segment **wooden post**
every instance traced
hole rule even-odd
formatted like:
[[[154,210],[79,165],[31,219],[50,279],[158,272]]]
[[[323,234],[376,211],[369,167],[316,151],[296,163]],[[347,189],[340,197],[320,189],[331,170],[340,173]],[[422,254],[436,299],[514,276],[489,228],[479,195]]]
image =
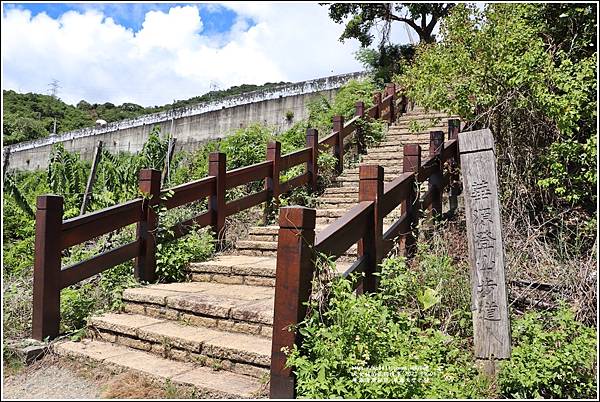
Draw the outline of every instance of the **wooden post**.
[[[458,197],[461,188],[460,183],[460,178],[458,172],[459,163],[458,162],[458,151],[456,157],[452,157],[448,163],[450,171],[453,172],[450,177],[449,207],[449,215],[453,215],[458,208]],[[460,130],[460,119],[448,119],[448,140],[457,139],[458,141],[458,134]]]
[[[225,191],[226,169],[226,154],[224,153],[214,152],[209,154],[209,175],[216,177],[216,194],[212,195],[209,200],[209,206],[212,216],[212,227],[217,240],[217,249],[222,248],[224,235],[223,231],[225,222]]]
[[[418,236],[417,231],[417,227],[419,216],[419,212],[417,203],[418,187],[419,183],[416,182],[416,178],[421,164],[421,147],[416,144],[408,144],[403,147],[403,173],[415,172],[415,186],[409,190],[406,200],[402,203],[403,205],[402,210],[410,216],[410,229],[403,239],[403,247],[405,256],[408,258],[412,257],[416,252],[416,243]]]
[[[337,133],[336,139],[335,154],[338,160],[337,169],[338,173],[341,173],[343,171],[344,153],[343,133],[344,121],[344,117],[340,115],[335,115],[337,116],[333,116],[333,131]]]
[[[448,122],[448,140],[457,139],[458,139],[458,134],[460,130],[460,119],[449,119]]]
[[[318,131],[313,128],[308,128],[306,132],[306,136],[307,146],[311,148],[311,158],[308,164],[308,172],[310,176],[309,181],[312,191],[317,191],[318,167],[319,148],[318,135]]]
[[[358,289],[359,293],[368,292],[375,292],[377,288],[377,278],[374,274],[376,273],[378,264],[382,261],[383,219],[380,208],[380,200],[382,199],[384,186],[384,168],[378,165],[361,165],[359,168],[359,202],[364,201],[375,201],[374,217],[369,236],[360,240],[358,244],[358,254],[359,258],[367,254],[368,256],[368,262],[364,278],[362,284]]]
[[[266,160],[271,161],[272,165],[272,176],[265,178],[265,189],[269,191],[269,196],[265,205],[264,218],[264,224],[267,225],[272,212],[277,210],[278,206],[278,198],[280,194],[280,167],[281,147],[281,143],[277,141],[270,141],[267,146],[267,151]]]
[[[63,197],[56,195],[37,196],[37,203],[35,233],[35,239],[33,299],[32,338],[43,341],[46,337],[53,338],[59,335],[60,315],[60,289],[61,252],[63,206]]]
[[[402,93],[401,97],[401,101],[400,105],[401,105],[400,109],[400,113],[403,114],[407,113],[408,105],[408,99],[406,95]]]
[[[285,368],[286,356],[282,348],[290,350],[294,344],[300,345],[301,340],[300,335],[287,328],[302,321],[306,313],[306,308],[304,304],[309,298],[314,267],[314,257],[313,252],[316,211],[305,207],[286,207],[280,209],[275,290],[273,330],[270,375],[270,398],[295,398],[295,379],[291,369]]]
[[[169,139],[166,157],[161,179],[161,184],[164,186],[165,183],[169,180],[170,176],[170,166],[172,158],[174,151],[176,140],[177,139],[173,137],[169,138]]]
[[[438,160],[436,171],[432,173],[428,181],[429,190],[432,191],[432,201],[429,208],[431,217],[435,219],[442,215],[442,202],[443,178],[441,161]],[[429,156],[441,156],[444,148],[444,131],[430,131],[430,139]]]
[[[357,126],[356,131],[357,147],[357,151],[358,155],[366,153],[366,145],[364,133],[362,127]],[[363,120],[365,117],[365,106],[364,102],[358,101],[355,105],[355,116],[359,117]]]
[[[138,222],[137,227],[137,236],[140,241],[140,252],[136,260],[134,273],[137,280],[147,282],[152,282],[156,280],[156,246],[157,242],[156,235],[156,231],[158,227],[158,216],[153,206],[158,204],[160,195],[160,187],[161,171],[154,169],[144,169],[139,172],[139,190],[151,198],[144,200],[142,215],[142,221]]]
[[[386,86],[385,93],[386,91],[386,96],[390,96],[391,95],[392,97],[390,101],[389,118],[389,123],[392,124],[395,120],[396,116],[395,107],[395,101],[396,85],[393,83],[388,83]]]
[[[373,94],[373,102],[376,107],[375,119],[378,119],[381,115],[381,104],[382,94],[379,92],[377,92]]]
[[[84,215],[88,204],[90,194],[92,191],[93,185],[95,181],[97,167],[101,158],[102,152],[102,145],[103,145],[102,141],[98,141],[98,143],[95,149],[94,157],[87,183],[85,192],[83,196],[82,204],[80,210],[80,215]]]
[[[495,375],[497,360],[510,358],[511,348],[510,330],[505,279],[505,266],[501,224],[494,142],[492,132],[488,129],[459,133],[460,156],[464,186],[466,221],[471,272],[472,302],[475,356],[480,359],[485,373],[489,375]]]
[[[2,170],[3,180],[3,182],[6,175],[9,164],[10,152],[10,148],[6,145],[3,150]]]

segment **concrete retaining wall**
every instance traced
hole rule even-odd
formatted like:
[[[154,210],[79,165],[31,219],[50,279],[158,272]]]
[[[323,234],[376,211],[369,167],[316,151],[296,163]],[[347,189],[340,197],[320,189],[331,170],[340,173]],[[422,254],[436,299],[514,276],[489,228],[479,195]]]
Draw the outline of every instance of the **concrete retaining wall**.
[[[62,142],[67,150],[78,152],[84,160],[91,160],[98,140],[103,141],[104,148],[111,152],[139,152],[154,127],[159,125],[162,133],[171,132],[177,138],[176,149],[195,150],[202,144],[209,140],[225,137],[236,129],[257,122],[273,126],[276,131],[280,132],[288,128],[295,122],[307,118],[307,102],[321,95],[331,100],[339,88],[350,79],[362,79],[365,73],[352,73],[301,82],[227,98],[219,101],[202,103],[192,106],[144,116],[112,123],[100,128],[89,128],[77,130],[45,138],[4,147],[3,164],[9,170],[26,170],[45,169],[48,164],[49,155],[53,144]],[[293,115],[293,119],[288,119],[286,115]]]

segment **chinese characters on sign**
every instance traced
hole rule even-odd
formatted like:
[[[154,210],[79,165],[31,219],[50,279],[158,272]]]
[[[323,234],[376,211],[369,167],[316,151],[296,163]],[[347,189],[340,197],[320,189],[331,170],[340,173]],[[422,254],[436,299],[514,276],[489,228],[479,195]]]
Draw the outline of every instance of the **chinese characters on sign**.
[[[472,304],[473,316],[475,357],[489,362],[510,358],[510,326],[506,293],[504,252],[501,223],[496,162],[493,137],[489,129],[458,133],[461,170],[465,186],[465,211],[471,272]]]
[[[495,280],[495,265],[496,243],[493,233],[493,223],[490,197],[492,193],[489,187],[488,181],[483,179],[473,181],[470,187],[470,192],[472,201],[473,221],[473,226],[475,238],[475,260],[477,265],[478,277],[478,312],[484,320],[495,321],[500,321],[500,314],[498,306],[496,292],[498,285]]]

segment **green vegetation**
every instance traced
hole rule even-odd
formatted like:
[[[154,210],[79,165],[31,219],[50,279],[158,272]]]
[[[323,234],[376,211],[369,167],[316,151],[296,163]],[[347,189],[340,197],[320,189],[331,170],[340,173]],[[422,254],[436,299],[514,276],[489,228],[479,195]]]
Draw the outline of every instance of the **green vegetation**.
[[[559,210],[568,211],[570,230],[582,233],[587,249],[592,246],[595,232],[584,228],[595,227],[597,170],[596,95],[596,8],[591,5],[550,4],[488,4],[483,11],[474,6],[457,5],[442,24],[439,43],[419,47],[414,63],[400,79],[408,90],[409,96],[422,106],[457,114],[470,121],[475,128],[491,127],[497,143],[503,204],[512,213],[538,224],[556,215]]]
[[[35,225],[33,212],[37,195],[52,193],[64,196],[64,219],[78,216],[91,163],[81,160],[78,154],[66,151],[59,143],[53,148],[48,169],[44,171],[24,172],[6,175],[3,200],[4,304],[4,339],[29,337],[31,321],[32,274]],[[353,117],[355,101],[370,102],[371,92],[375,87],[372,82],[349,82],[332,103],[319,99],[311,106],[311,117],[309,121],[297,122],[285,132],[276,135],[272,128],[256,124],[238,130],[222,140],[208,142],[194,152],[176,152],[171,163],[171,174],[165,188],[208,176],[208,154],[217,150],[226,154],[228,170],[264,161],[268,141],[275,139],[282,143],[282,154],[306,147],[306,128],[315,124],[325,133],[330,132],[332,115],[341,113],[348,118]],[[140,152],[134,155],[126,153],[112,154],[104,150],[99,165],[87,212],[95,211],[142,196],[138,190],[138,172],[144,168],[164,169],[169,135],[154,129]],[[214,237],[208,228],[197,230],[193,228],[186,236],[173,241],[173,232],[168,229],[176,223],[188,219],[205,211],[208,205],[205,200],[167,211],[162,207],[157,207],[160,225],[157,235],[160,244],[157,249],[157,274],[161,282],[185,280],[185,266],[192,261],[203,261],[214,253]],[[61,298],[62,330],[76,334],[85,325],[85,319],[95,312],[119,308],[123,289],[136,285],[132,263],[125,263],[63,290]],[[135,224],[100,237],[94,241],[72,247],[63,253],[63,265],[68,266],[135,239]],[[314,205],[316,195],[304,187],[280,196],[280,205]],[[323,153],[319,159],[320,170],[319,185],[321,190],[329,183],[334,174],[335,159],[331,154]],[[228,190],[227,199],[234,199],[262,189],[263,181]],[[373,141],[380,139],[383,133],[383,124],[379,122],[365,123],[365,135]],[[286,180],[301,173],[302,167],[294,167],[282,173],[281,180]]]
[[[493,384],[479,374],[472,351],[472,325],[470,307],[468,270],[465,263],[454,264],[447,253],[421,246],[416,261],[409,266],[402,257],[391,257],[382,262],[380,274],[380,287],[377,293],[356,295],[351,286],[358,278],[343,279],[338,276],[330,282],[313,282],[313,290],[317,285],[327,297],[309,301],[307,318],[297,326],[304,342],[289,351],[287,363],[297,376],[297,390],[300,397],[315,398],[490,398],[495,397],[518,398],[592,398],[596,393],[595,362],[597,344],[595,330],[576,321],[571,310],[566,307],[547,313],[532,312],[520,317],[513,317],[513,352],[511,360],[502,363],[497,383]],[[317,278],[332,277],[331,267],[325,262],[318,272]]]
[[[425,256],[417,268],[409,269],[402,257],[384,260],[380,277],[380,292],[355,296],[351,286],[354,279],[335,278],[330,285],[330,294],[327,300],[313,301],[309,304],[310,312],[298,329],[304,341],[300,349],[294,348],[287,359],[297,376],[299,396],[311,398],[467,398],[486,397],[490,395],[489,385],[478,374],[467,338],[460,338],[441,323],[443,304],[447,298],[458,297],[461,301],[456,307],[468,317],[468,299],[460,295],[440,296],[439,291],[464,293],[469,288],[452,286],[457,272],[447,259]],[[415,286],[417,278],[434,280],[436,291],[424,285]],[[420,291],[427,289],[426,294],[434,294],[429,300]],[[454,270],[446,275],[438,276],[439,271]],[[466,278],[462,272],[458,280],[464,282]],[[403,308],[406,300],[413,308]],[[470,326],[470,320],[464,320],[463,326]]]
[[[395,81],[406,87],[410,98],[424,108],[456,114],[469,122],[468,128],[490,128],[496,140],[506,254],[512,316],[512,359],[502,363],[496,383],[486,383],[474,365],[468,267],[464,248],[457,256],[452,241],[440,250],[434,237],[427,236],[414,261],[408,262],[392,256],[381,263],[380,286],[377,294],[357,295],[351,289],[355,278],[327,280],[333,276],[328,264],[318,270],[306,318],[297,328],[304,342],[288,352],[288,365],[295,372],[299,397],[322,398],[592,398],[597,391],[596,288],[597,208],[596,69],[596,7],[580,4],[489,4],[481,8],[459,3],[443,20],[437,42],[419,44],[413,59],[396,57],[391,66],[378,63],[386,54],[380,50],[362,49],[357,57],[377,74],[397,73]],[[379,19],[391,18],[376,7],[349,4],[329,6],[334,19],[352,15],[343,36],[371,42],[368,29]],[[522,279],[557,284],[552,293],[528,293],[514,287],[510,279]],[[521,297],[533,303],[524,306],[517,303]]]
[[[596,371],[597,338],[595,329],[587,327],[576,321],[572,312],[565,306],[553,314],[534,312],[530,312],[512,324],[512,338],[515,346],[510,360],[503,363],[499,377],[499,383],[502,394],[508,398],[528,399],[539,398],[594,398],[597,394]]]
[[[163,106],[144,107],[133,103],[127,103],[117,106],[109,102],[102,104],[91,104],[82,99],[76,106],[67,104],[52,96],[33,93],[20,94],[10,90],[3,90],[4,101],[3,106],[4,119],[3,124],[3,145],[8,145],[16,143],[45,137],[54,132],[54,121],[56,117],[56,134],[86,127],[93,127],[97,119],[102,119],[110,123],[120,120],[134,118],[144,115],[179,108],[191,106],[203,102],[209,102],[254,91],[269,89],[286,84],[285,82],[267,83],[263,85],[246,85],[234,86],[226,90],[216,90],[185,100],[178,100]]]

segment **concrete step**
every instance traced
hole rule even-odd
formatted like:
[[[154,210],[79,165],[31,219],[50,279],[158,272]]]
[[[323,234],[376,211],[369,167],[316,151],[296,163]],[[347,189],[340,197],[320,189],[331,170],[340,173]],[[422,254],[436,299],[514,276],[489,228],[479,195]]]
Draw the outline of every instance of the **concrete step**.
[[[207,282],[187,282],[183,283],[159,284],[125,290],[123,296],[125,312],[157,318],[189,322],[194,325],[221,330],[270,337],[272,333],[273,305],[274,289],[266,286],[231,285]]]
[[[320,200],[319,209],[327,210],[336,209],[340,209],[348,210],[357,204],[358,200],[347,199],[349,200],[336,200],[332,201],[328,200]]]
[[[385,168],[384,169],[385,173],[393,174],[397,174],[402,172],[402,163],[394,162],[390,162],[386,164],[386,166],[381,165]],[[359,169],[358,167],[356,168],[346,169],[344,174],[347,175],[354,175],[359,174]],[[366,164],[367,162],[363,160],[361,164]],[[319,197],[320,200],[323,197]]]
[[[412,122],[416,122],[420,124],[427,123],[432,123],[437,125],[446,124],[448,119],[448,115],[444,114],[422,114],[420,115],[407,115],[401,116],[393,126],[401,126],[405,124],[409,124]]]
[[[137,314],[107,313],[90,319],[89,326],[93,331],[96,339],[117,344],[152,353],[174,360],[197,363],[207,366],[219,366],[228,371],[258,378],[267,375],[270,364],[271,343],[270,339],[263,337],[237,333],[233,333],[176,321],[155,318]]]
[[[259,257],[235,255],[219,255],[211,260],[203,262],[189,264],[188,271],[191,275],[192,281],[203,282],[212,282],[224,284],[243,284],[251,286],[267,286],[274,287],[275,281],[276,259],[272,257]],[[263,236],[269,236],[273,241],[277,242],[277,235],[278,227],[273,227],[274,230]]]
[[[344,186],[350,185],[352,183],[359,183],[360,179],[359,175],[357,172],[356,174],[352,174],[346,175],[343,177],[338,177],[336,180],[337,183],[340,183]],[[394,179],[401,174],[399,171],[393,172],[386,174],[385,168],[384,170],[384,182],[388,182]],[[378,163],[374,163],[372,164],[376,164]]]
[[[425,120],[426,121],[417,121],[417,127],[413,127],[414,123],[405,123],[393,126],[388,130],[384,138],[387,139],[405,136],[409,135],[418,136],[429,136],[431,131],[444,131],[446,134],[448,129],[447,122],[438,123]]]
[[[236,254],[254,256],[269,256],[276,257],[277,253],[277,241],[269,242],[239,241],[236,244]],[[326,226],[334,222],[338,217],[316,217],[316,225],[322,226]],[[356,245],[354,245],[343,255],[347,257],[356,257]],[[343,259],[340,263],[346,263]]]
[[[334,195],[332,194],[339,195],[344,194],[345,197],[348,194],[353,194],[357,196],[358,196],[358,185],[354,186],[338,187],[330,187],[326,189],[323,195]]]
[[[397,147],[415,143],[420,144],[429,144],[430,136],[416,136],[409,134],[403,135],[393,138],[387,139],[376,146],[369,148],[372,149],[385,149]]]
[[[358,178],[356,177],[350,178],[344,177],[342,178],[338,177],[335,182],[336,185],[342,187],[354,187],[358,186],[359,182]]]
[[[236,250],[240,253],[244,255],[261,256],[273,255],[277,248],[277,241],[262,241],[246,240],[236,241]]]
[[[100,365],[118,371],[134,371],[161,382],[168,382],[179,385],[192,386],[197,389],[199,398],[213,399],[218,398],[241,399],[266,397],[268,392],[259,379],[251,376],[237,374],[229,371],[219,370],[193,363],[176,361],[161,357],[154,354],[107,342],[86,339],[79,342],[68,341],[55,344],[52,349],[59,355],[70,358],[79,362],[84,361],[96,366]]]
[[[254,286],[268,286],[272,287],[275,285],[276,265],[276,256],[260,257],[232,254],[226,254],[217,256],[214,260],[198,263],[191,263],[188,269],[192,274],[193,281],[224,283],[236,283],[246,281],[246,284],[254,284]],[[341,273],[350,266],[350,262],[339,261],[336,267]],[[319,231],[325,227],[317,227]],[[277,232],[275,231],[273,236],[277,237]]]
[[[348,210],[343,208],[339,208],[337,209],[317,209],[316,214],[317,218],[322,217],[339,217],[346,213]]]
[[[435,117],[448,118],[449,115],[447,113],[431,111],[432,112],[427,112],[424,110],[419,110],[417,111],[410,111],[406,113],[405,113],[397,120],[412,119],[419,119]]]

